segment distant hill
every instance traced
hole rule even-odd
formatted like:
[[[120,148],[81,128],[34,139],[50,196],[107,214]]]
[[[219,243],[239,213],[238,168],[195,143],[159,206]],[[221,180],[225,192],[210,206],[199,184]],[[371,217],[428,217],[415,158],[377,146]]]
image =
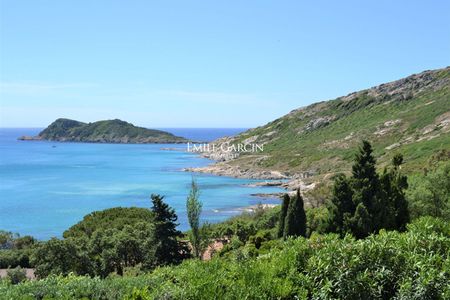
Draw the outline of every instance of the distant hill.
[[[431,158],[450,159],[450,67],[442,69],[427,71],[395,81],[357,92],[329,101],[320,102],[292,111],[288,114],[263,126],[249,130],[234,137],[220,139],[215,143],[255,143],[264,145],[264,152],[240,154],[237,158],[229,155],[226,161],[196,171],[210,172],[218,174],[245,177],[283,178],[283,176],[292,177],[321,177],[339,172],[349,171],[350,163],[356,150],[362,139],[367,139],[373,143],[375,154],[381,164],[386,164],[397,151],[405,156],[404,170],[409,171],[418,170],[426,166]],[[212,158],[220,158],[220,152],[206,155]]]
[[[164,131],[144,128],[135,126],[132,124],[118,119],[99,121],[91,123],[85,123],[74,120],[60,118],[55,121],[35,137],[21,137],[20,140],[43,140],[67,142],[113,143],[184,143],[189,141],[183,137],[179,137]]]

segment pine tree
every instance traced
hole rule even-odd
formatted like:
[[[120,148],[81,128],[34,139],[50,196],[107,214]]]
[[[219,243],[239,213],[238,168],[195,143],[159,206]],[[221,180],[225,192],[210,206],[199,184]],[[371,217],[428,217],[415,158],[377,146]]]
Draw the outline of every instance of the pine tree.
[[[156,244],[153,251],[153,256],[151,260],[154,266],[156,266],[177,263],[181,262],[182,259],[186,257],[187,249],[185,245],[178,241],[178,238],[182,237],[182,233],[175,228],[179,225],[175,222],[177,221],[177,216],[173,208],[172,208],[167,204],[163,202],[164,197],[159,195],[151,194],[151,200],[153,205],[151,209],[154,214],[154,231],[153,242]]]
[[[395,192],[394,175],[392,171],[385,168],[383,172],[380,176],[380,188],[379,195],[377,199],[377,206],[379,209],[374,217],[375,222],[376,221],[378,229],[383,228],[390,230],[396,229],[396,222],[395,218],[396,214],[393,195]]]
[[[284,194],[282,201],[281,209],[279,219],[278,230],[278,234],[277,232],[278,238],[279,238],[283,237],[285,225],[285,221],[289,205],[290,199],[289,195],[288,194]]]
[[[357,208],[351,224],[353,228],[354,232],[358,232],[358,236],[365,237],[379,228],[379,220],[376,219],[378,212],[382,208],[378,202],[377,204],[377,199],[380,189],[379,177],[375,168],[376,161],[372,153],[373,152],[371,144],[367,141],[363,141],[362,146],[356,156],[354,165],[352,167],[352,187],[354,191],[353,197],[353,201]]]
[[[393,205],[395,209],[395,229],[402,231],[406,229],[406,225],[410,220],[408,202],[406,198],[405,191],[408,187],[407,176],[403,175],[400,170],[403,162],[403,156],[400,154],[396,154],[393,158],[392,162],[393,166],[393,170],[391,172],[391,182],[392,190],[391,197],[393,200]]]
[[[387,229],[404,230],[406,225],[409,220],[408,203],[406,199],[404,190],[407,188],[407,177],[401,174],[400,167],[403,161],[402,154],[395,155],[392,161],[393,169],[385,169],[381,176],[377,174],[375,165],[376,161],[372,153],[372,148],[369,142],[363,141],[352,167],[352,177],[348,180],[343,174],[336,177],[331,200],[328,207],[330,213],[328,225],[328,231],[344,234],[350,231],[356,238],[363,238],[382,229]]]
[[[353,191],[347,178],[344,174],[340,174],[335,177],[331,200],[328,204],[328,208],[330,215],[327,226],[327,231],[336,232],[342,235],[351,230],[348,226],[349,219],[353,216],[355,211],[355,207],[352,199]]]
[[[285,237],[292,236],[306,236],[306,216],[304,208],[304,203],[298,188],[297,195],[291,199],[290,198],[287,214],[285,220],[285,228],[283,236]]]

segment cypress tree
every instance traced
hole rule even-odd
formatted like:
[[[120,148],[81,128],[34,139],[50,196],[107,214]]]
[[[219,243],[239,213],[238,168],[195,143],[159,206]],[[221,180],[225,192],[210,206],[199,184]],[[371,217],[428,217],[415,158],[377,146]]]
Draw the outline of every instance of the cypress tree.
[[[289,205],[290,199],[289,195],[288,194],[284,194],[283,196],[280,214],[279,219],[278,230],[278,234],[277,232],[278,238],[284,237],[282,236],[284,235],[285,221]]]
[[[192,179],[190,192],[186,202],[186,206],[189,224],[191,228],[191,233],[190,231],[189,237],[193,252],[195,258],[201,258],[202,253],[201,244],[202,243],[201,239],[202,239],[200,231],[200,218],[202,210],[202,203],[199,199],[199,189],[197,184],[194,179]]]
[[[283,236],[285,237],[292,236],[306,236],[306,216],[304,208],[304,203],[300,193],[300,189],[297,189],[297,195],[292,199],[290,199],[286,217],[285,220],[285,228]]]

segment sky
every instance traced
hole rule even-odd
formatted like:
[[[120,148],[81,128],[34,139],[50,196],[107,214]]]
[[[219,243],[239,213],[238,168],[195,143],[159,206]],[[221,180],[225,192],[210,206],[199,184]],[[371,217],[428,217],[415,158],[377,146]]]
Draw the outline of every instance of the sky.
[[[44,127],[61,116],[87,122],[118,118],[146,127],[222,127],[247,128],[262,125],[295,109],[315,102],[330,99],[426,70],[450,66],[450,1],[385,1],[268,1],[264,0],[228,1],[150,1],[86,0],[46,1],[0,0],[0,127]]]

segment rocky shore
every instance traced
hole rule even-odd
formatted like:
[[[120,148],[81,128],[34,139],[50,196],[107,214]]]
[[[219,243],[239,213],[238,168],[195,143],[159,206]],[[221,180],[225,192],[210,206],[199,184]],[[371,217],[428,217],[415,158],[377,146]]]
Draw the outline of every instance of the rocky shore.
[[[300,174],[296,174],[292,176],[282,172],[274,170],[259,170],[251,168],[243,168],[230,164],[231,160],[227,160],[213,163],[207,166],[203,167],[186,168],[182,171],[211,174],[219,176],[226,176],[230,177],[252,179],[265,180],[267,181],[248,184],[249,187],[264,186],[270,186],[268,187],[278,186],[289,191],[294,191],[299,188],[303,191],[313,190],[317,183],[306,183],[302,175]],[[199,153],[200,156],[206,157],[206,155]],[[254,195],[263,197],[265,195]],[[276,197],[280,195],[272,195]],[[207,158],[211,159],[209,155]]]
[[[218,162],[204,167],[192,168],[187,168],[183,171],[191,172],[208,173],[220,176],[226,176],[239,178],[256,179],[278,180],[281,179],[288,179],[290,178],[281,172],[268,170],[262,170],[242,169],[236,166],[233,166],[225,162]]]
[[[240,135],[237,136],[220,138],[208,144],[207,147],[191,147],[189,151],[197,154],[200,156],[214,161],[214,163],[204,167],[185,168],[184,171],[189,172],[205,173],[220,176],[225,176],[239,178],[265,180],[264,182],[251,183],[249,186],[278,186],[285,189],[290,193],[294,193],[299,188],[304,192],[313,189],[316,183],[309,184],[304,181],[311,174],[289,174],[277,170],[263,169],[256,166],[258,161],[265,158],[264,155],[249,155],[245,155],[247,160],[252,162],[244,166],[235,164],[235,161],[240,158],[242,153],[238,151],[227,151],[234,145],[239,145]],[[265,197],[279,197],[282,193],[272,195],[262,194],[254,194],[254,196]],[[251,139],[246,139],[241,142],[250,146],[254,141]]]

